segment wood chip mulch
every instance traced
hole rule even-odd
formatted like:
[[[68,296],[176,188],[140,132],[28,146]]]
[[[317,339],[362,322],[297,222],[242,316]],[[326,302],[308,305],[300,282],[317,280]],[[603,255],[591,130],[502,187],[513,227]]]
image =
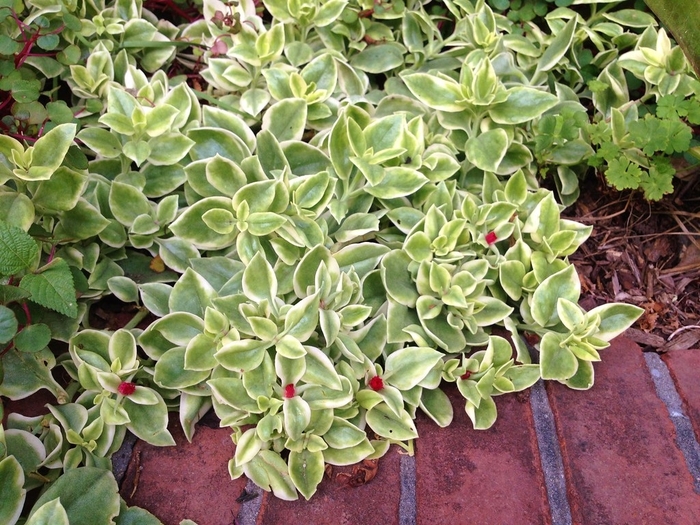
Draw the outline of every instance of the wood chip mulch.
[[[647,202],[640,193],[620,192],[607,188],[601,179],[588,179],[582,183],[581,198],[564,212],[564,216],[594,227],[592,235],[570,259],[576,265],[582,284],[582,306],[587,309],[613,301],[630,303],[641,307],[646,311],[627,334],[648,351],[664,352],[674,349],[700,348],[700,172],[685,180],[676,180],[676,191],[659,202]]]

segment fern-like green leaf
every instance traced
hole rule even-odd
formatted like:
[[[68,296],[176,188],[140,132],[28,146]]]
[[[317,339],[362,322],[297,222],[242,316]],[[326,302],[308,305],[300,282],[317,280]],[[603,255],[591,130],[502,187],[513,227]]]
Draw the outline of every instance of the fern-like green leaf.
[[[671,164],[670,160],[665,157],[657,157],[654,160],[648,172],[643,174],[640,180],[640,187],[644,190],[645,198],[649,200],[660,200],[664,195],[673,192],[673,179],[675,174],[675,170]]]
[[[605,172],[606,179],[618,190],[630,189],[634,189],[638,188],[642,171],[639,166],[622,157],[609,162],[608,168]]]
[[[29,269],[34,265],[39,253],[39,248],[30,235],[20,228],[0,221],[0,274],[5,275],[12,275],[21,271]]]
[[[31,295],[30,300],[40,305],[72,318],[77,317],[77,308],[76,293],[72,274],[69,266],[64,260],[57,258],[43,268],[40,272],[25,275],[20,282],[20,287],[28,291]]]

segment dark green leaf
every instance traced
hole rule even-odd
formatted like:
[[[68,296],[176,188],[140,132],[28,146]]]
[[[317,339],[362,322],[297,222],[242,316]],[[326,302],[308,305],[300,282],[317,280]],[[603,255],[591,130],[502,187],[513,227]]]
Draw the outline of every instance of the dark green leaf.
[[[36,352],[46,347],[51,339],[51,331],[46,324],[33,324],[27,326],[19,332],[15,338],[15,345],[18,350],[24,352]]]
[[[3,221],[0,221],[0,274],[5,275],[12,275],[23,270],[29,270],[35,263],[39,254],[39,249],[37,245],[30,235],[18,227],[9,225]]]
[[[24,275],[19,286],[31,293],[31,300],[36,303],[72,318],[76,317],[78,313],[76,295],[73,279],[69,266],[64,260],[57,258],[43,268],[40,273]]]

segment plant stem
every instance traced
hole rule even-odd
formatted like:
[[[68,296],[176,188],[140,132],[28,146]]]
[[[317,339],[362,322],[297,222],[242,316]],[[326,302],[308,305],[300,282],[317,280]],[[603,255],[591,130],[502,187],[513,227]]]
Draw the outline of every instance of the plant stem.
[[[123,328],[129,330],[136,327],[149,313],[148,309],[141,307],[134,316]]]

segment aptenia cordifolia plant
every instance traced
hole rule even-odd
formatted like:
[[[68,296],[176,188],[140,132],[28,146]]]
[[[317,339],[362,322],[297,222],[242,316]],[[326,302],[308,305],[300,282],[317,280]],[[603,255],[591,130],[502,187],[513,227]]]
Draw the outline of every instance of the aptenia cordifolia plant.
[[[494,396],[525,390],[541,378],[590,389],[601,352],[642,313],[636,306],[612,303],[585,312],[578,304],[582,286],[568,258],[588,237],[591,229],[559,215],[579,195],[579,178],[598,168],[616,188],[638,188],[655,200],[672,189],[675,156],[694,154],[691,125],[699,123],[698,82],[682,53],[651,15],[616,2],[572,1],[567,8],[550,5],[531,22],[510,15],[504,2],[443,0],[439,2],[342,0],[262,1],[0,0],[0,128],[0,275],[0,394],[15,401],[47,388],[57,399],[44,417],[9,414],[0,432],[0,523],[159,523],[156,518],[121,501],[109,462],[128,431],[154,445],[175,444],[167,428],[168,411],[176,411],[188,440],[198,420],[212,408],[237,445],[228,469],[233,478],[244,475],[282,499],[311,498],[322,479],[325,464],[347,465],[382,456],[393,443],[411,450],[418,410],[442,426],[450,425],[454,410],[442,388],[455,382],[475,430],[490,428],[497,416]],[[90,326],[91,313],[108,295],[135,306],[135,319],[115,331]],[[554,182],[556,193],[538,185],[542,179]],[[27,492],[37,490],[38,500],[25,504]]]

